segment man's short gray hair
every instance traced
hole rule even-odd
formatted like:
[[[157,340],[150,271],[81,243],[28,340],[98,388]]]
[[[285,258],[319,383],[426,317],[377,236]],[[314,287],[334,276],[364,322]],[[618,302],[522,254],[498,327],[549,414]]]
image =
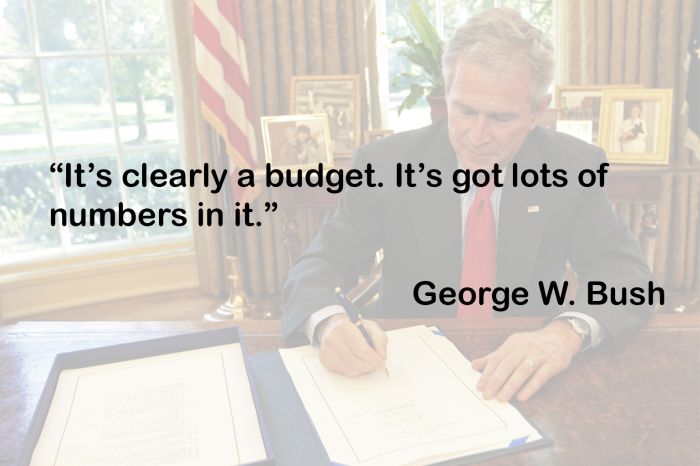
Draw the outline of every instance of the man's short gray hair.
[[[442,68],[445,90],[448,93],[453,80],[456,64],[459,58],[481,65],[495,72],[506,71],[519,54],[530,65],[534,84],[531,93],[531,100],[533,109],[539,105],[546,94],[554,75],[553,43],[542,31],[531,24],[516,11],[511,9],[494,8],[475,15],[457,29],[445,47],[442,59]]]

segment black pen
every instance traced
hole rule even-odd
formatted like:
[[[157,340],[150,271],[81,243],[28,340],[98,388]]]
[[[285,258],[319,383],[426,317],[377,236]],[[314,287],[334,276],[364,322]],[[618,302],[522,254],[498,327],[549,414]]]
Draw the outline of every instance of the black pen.
[[[343,308],[353,324],[357,327],[370,347],[376,351],[376,348],[372,339],[362,322],[362,316],[352,302],[342,292],[341,287],[336,287],[335,292]],[[385,366],[385,371],[388,377],[389,375],[388,370]]]

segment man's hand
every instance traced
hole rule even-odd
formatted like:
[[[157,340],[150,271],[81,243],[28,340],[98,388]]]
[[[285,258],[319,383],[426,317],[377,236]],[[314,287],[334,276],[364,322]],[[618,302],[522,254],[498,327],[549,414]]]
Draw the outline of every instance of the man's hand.
[[[369,346],[361,333],[345,314],[336,314],[322,321],[317,328],[317,333],[320,344],[320,360],[327,369],[352,377],[356,377],[362,374],[385,369],[385,363],[387,352],[387,336],[374,321],[363,320],[363,325],[372,338],[376,350]]]
[[[472,362],[472,368],[482,371],[482,375],[477,384],[477,388],[482,391],[486,399],[497,397],[499,401],[507,402],[517,393],[518,401],[526,401],[551,378],[568,367],[572,359],[581,348],[582,338],[571,327],[569,323],[556,319],[542,329],[532,332],[513,334],[495,351]]]

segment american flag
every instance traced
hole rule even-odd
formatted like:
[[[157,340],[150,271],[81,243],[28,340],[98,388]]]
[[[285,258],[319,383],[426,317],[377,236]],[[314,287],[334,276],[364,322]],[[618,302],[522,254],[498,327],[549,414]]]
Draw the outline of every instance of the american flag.
[[[201,109],[204,118],[225,141],[227,154],[232,157],[236,169],[257,167],[256,142],[247,63],[240,0],[193,0],[192,10],[195,40],[195,50]],[[234,196],[240,193],[234,187]]]
[[[688,120],[688,131],[686,135],[686,145],[691,148],[697,158],[700,159],[700,4],[697,4],[695,10],[691,35],[685,67],[688,72],[688,82],[686,100],[684,108],[684,112],[687,116]]]

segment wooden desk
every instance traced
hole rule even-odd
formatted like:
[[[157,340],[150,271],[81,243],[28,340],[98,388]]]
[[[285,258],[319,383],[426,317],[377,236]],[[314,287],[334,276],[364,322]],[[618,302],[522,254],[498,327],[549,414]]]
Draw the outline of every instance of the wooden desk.
[[[659,315],[621,350],[603,354],[585,354],[578,357],[570,369],[552,381],[530,401],[519,405],[523,413],[553,439],[553,446],[486,462],[490,465],[680,465],[699,464],[700,422],[700,315]],[[0,329],[0,466],[13,466],[18,456],[36,403],[55,353],[108,345],[230,325],[225,323],[181,322],[68,322],[62,323],[25,322]],[[418,321],[414,320],[398,320],[381,322],[387,329],[420,323],[438,324],[468,358],[474,358],[498,346],[509,333],[538,328],[542,319],[522,318],[502,318],[478,328],[465,328],[464,324],[453,320]],[[250,351],[270,350],[281,346],[279,321],[244,321],[240,323]]]

